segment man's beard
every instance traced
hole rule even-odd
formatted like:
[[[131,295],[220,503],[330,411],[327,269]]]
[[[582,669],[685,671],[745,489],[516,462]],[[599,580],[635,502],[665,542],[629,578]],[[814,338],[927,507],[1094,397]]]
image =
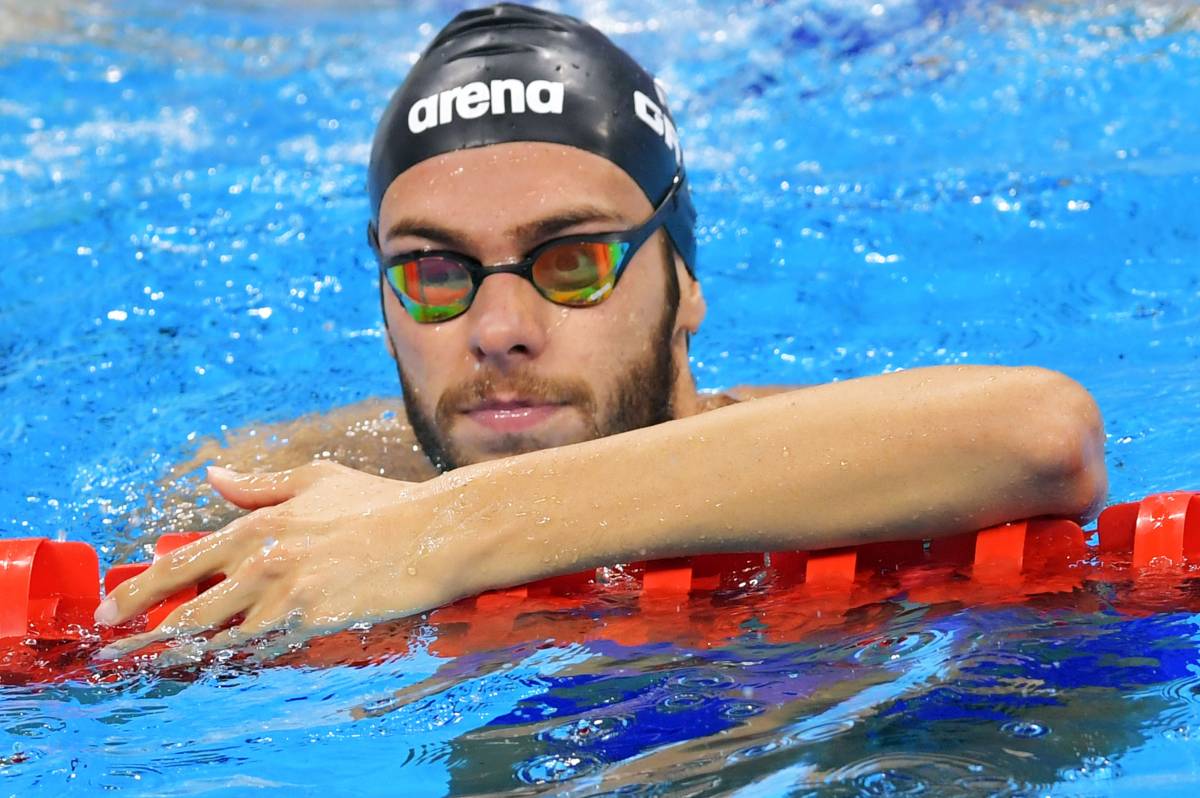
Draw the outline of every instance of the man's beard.
[[[602,418],[598,417],[596,396],[581,379],[547,379],[521,374],[506,378],[485,367],[474,379],[448,389],[440,399],[433,418],[421,407],[398,359],[397,367],[409,422],[426,456],[439,471],[447,471],[470,463],[468,456],[457,448],[446,433],[462,408],[503,390],[527,398],[573,406],[582,414],[589,426],[584,441],[658,424],[674,418],[672,395],[676,374],[671,342],[678,302],[667,305],[645,355],[618,376],[611,406]],[[497,440],[497,457],[544,449],[532,436],[512,434]]]

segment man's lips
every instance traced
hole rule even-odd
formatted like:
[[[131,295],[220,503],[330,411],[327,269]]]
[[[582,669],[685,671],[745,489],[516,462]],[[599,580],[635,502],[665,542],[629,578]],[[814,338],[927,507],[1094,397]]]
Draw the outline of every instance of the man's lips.
[[[462,413],[476,423],[494,432],[507,433],[514,433],[528,430],[542,423],[556,413],[563,405],[559,403],[536,399],[489,399],[465,409]]]

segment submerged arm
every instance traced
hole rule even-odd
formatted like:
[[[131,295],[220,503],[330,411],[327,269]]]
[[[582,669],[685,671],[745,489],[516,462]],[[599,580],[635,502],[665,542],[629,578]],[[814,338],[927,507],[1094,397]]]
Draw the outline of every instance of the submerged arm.
[[[249,632],[268,627],[297,611],[313,626],[335,626],[351,620],[409,614],[482,591],[615,562],[717,551],[811,549],[894,538],[933,537],[1038,515],[1092,516],[1106,490],[1101,419],[1088,393],[1064,376],[1039,369],[939,367],[859,379],[789,392],[594,441],[468,466],[419,484],[384,479],[325,463],[275,475],[214,474],[214,486],[241,507],[262,509],[157,563],[144,575],[122,586],[97,616],[112,623],[128,617],[177,589],[220,571],[229,578],[167,619],[175,629],[207,628],[242,611]]]

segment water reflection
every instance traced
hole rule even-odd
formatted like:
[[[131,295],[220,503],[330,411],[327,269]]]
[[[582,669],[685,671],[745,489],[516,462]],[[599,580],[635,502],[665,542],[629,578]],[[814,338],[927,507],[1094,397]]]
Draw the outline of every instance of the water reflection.
[[[915,606],[900,600],[790,644],[766,643],[759,631],[705,650],[690,649],[667,631],[656,645],[624,646],[598,639],[575,645],[526,644],[449,660],[434,676],[354,709],[354,718],[383,722],[400,712],[408,729],[421,718],[450,725],[479,711],[497,691],[523,693],[507,712],[445,741],[442,757],[449,770],[451,795],[497,794],[562,783],[633,795],[669,782],[671,792],[808,787],[837,794],[961,794],[1035,791],[1065,780],[1093,785],[1121,775],[1120,759],[1166,728],[1176,734],[1195,722],[1196,619],[1181,613],[1140,618],[1109,612],[1077,613],[1073,595],[1043,596],[1040,607],[973,609]],[[758,598],[755,603],[764,630],[775,620],[790,624],[788,609]],[[1156,585],[1139,606],[1168,599]],[[1112,584],[1088,586],[1112,597]]]

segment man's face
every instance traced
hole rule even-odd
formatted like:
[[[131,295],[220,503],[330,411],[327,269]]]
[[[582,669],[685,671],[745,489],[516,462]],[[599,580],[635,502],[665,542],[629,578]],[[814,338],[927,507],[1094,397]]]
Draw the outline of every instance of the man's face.
[[[685,380],[677,364],[686,362],[685,332],[696,329],[704,306],[686,273],[685,313],[679,314],[678,265],[666,262],[661,230],[637,251],[610,298],[591,308],[567,308],[550,303],[525,279],[506,273],[486,277],[466,314],[440,324],[420,324],[411,319],[385,283],[381,288],[390,344],[395,352],[409,418],[427,455],[439,467],[446,468],[581,441],[658,423],[672,417],[672,404]],[[626,230],[646,220],[654,210],[635,182],[615,165],[591,153],[556,144],[512,143],[454,152],[420,163],[399,176],[387,190],[380,209],[379,240],[384,256],[423,249],[454,250],[488,265],[514,263],[543,241],[567,235]]]

